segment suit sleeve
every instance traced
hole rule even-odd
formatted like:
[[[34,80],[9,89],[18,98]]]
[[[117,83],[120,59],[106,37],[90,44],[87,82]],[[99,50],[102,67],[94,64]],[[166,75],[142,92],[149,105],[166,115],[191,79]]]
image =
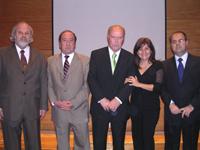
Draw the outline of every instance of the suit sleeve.
[[[166,85],[167,87],[166,82],[166,78],[165,80],[166,73],[164,73],[164,77],[163,84],[161,90],[161,98],[163,102],[166,106],[169,106],[171,99],[171,97],[168,91],[167,90]]]
[[[88,62],[84,65],[82,66],[84,66],[83,69],[84,81],[82,86],[79,91],[73,99],[72,97],[72,102],[71,100],[73,107],[73,109],[76,109],[77,108],[84,103],[88,103],[89,92],[89,88],[87,82],[87,78],[89,67],[89,62],[87,61]]]
[[[200,86],[196,94],[192,100],[191,105],[196,109],[200,109]]]
[[[135,88],[130,86],[129,85],[128,83],[124,84],[125,78],[129,77],[130,76],[135,76],[136,74],[136,66],[134,64],[133,55],[130,55],[128,60],[130,61],[127,61],[127,67],[128,65],[127,70],[128,70],[126,76],[122,81],[123,87],[121,88],[116,96],[122,101],[122,103],[127,100],[128,100],[128,98],[132,90],[132,88]]]
[[[0,108],[2,108],[2,61],[1,52],[2,50],[0,48]]]
[[[6,98],[5,94],[4,90],[6,89],[4,87],[6,83],[6,79],[5,79],[3,74],[4,70],[3,72],[4,68],[4,64],[3,57],[5,54],[4,53],[8,50],[4,48],[1,48],[0,51],[0,108],[3,108],[3,101],[5,101],[5,96]]]
[[[87,79],[88,83],[91,93],[94,98],[93,100],[97,100],[95,101],[97,102],[103,98],[104,98],[103,92],[102,91],[98,83],[97,76],[97,67],[95,59],[96,60],[94,53],[92,52],[89,65],[89,70],[88,77]]]
[[[48,62],[47,70],[48,78],[48,93],[49,99],[51,103],[56,101],[57,100],[55,92],[53,86],[53,81],[51,71],[51,61],[49,57]]]
[[[41,62],[42,67],[41,65],[40,81],[41,91],[40,107],[41,110],[48,110],[48,98],[47,94],[48,96],[47,91],[47,63],[44,57],[42,55]]]
[[[168,76],[166,62],[163,62],[163,73],[164,71],[163,76],[163,84],[161,90],[161,98],[163,102],[166,106],[169,106],[172,99],[170,94],[167,89],[167,74]]]
[[[196,85],[197,89],[196,87],[196,92],[191,102],[191,105],[196,109],[200,109],[200,79],[199,81],[200,73],[200,67],[199,69],[200,63],[200,57],[196,58],[199,60],[197,60],[198,62],[196,66],[195,68],[194,66],[195,71],[197,71],[197,78],[196,82],[197,86]],[[198,68],[198,72],[197,70]]]

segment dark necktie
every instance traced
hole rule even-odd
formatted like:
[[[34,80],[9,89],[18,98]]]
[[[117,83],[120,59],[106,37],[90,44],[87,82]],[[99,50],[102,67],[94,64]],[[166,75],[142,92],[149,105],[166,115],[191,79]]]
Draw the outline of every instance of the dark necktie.
[[[63,72],[64,70],[64,80],[66,78],[68,70],[69,70],[69,64],[68,60],[69,56],[67,55],[65,55],[64,69]]]
[[[27,65],[27,61],[25,55],[24,56],[25,51],[23,50],[20,51],[21,55],[21,64],[23,68],[24,69],[25,69]]]
[[[183,62],[182,64],[183,59],[181,58],[179,58],[178,61],[179,62],[178,67],[178,71],[179,81],[182,82],[184,69]]]

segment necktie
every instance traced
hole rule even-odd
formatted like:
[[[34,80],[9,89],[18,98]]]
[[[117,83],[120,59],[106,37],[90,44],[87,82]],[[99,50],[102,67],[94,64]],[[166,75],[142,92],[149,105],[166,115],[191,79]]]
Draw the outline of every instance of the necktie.
[[[25,55],[24,56],[25,51],[23,50],[20,51],[21,55],[21,64],[23,68],[24,69],[25,69],[27,65],[27,61]]]
[[[183,59],[181,58],[179,58],[178,61],[179,62],[178,67],[178,71],[179,81],[182,82],[184,69],[183,62],[182,64]]]
[[[116,63],[116,56],[117,56],[114,52],[112,55],[112,73],[114,73],[117,61]]]
[[[63,71],[64,71],[64,80],[66,78],[68,70],[69,70],[69,64],[68,60],[69,56],[67,55],[65,55],[65,59]]]

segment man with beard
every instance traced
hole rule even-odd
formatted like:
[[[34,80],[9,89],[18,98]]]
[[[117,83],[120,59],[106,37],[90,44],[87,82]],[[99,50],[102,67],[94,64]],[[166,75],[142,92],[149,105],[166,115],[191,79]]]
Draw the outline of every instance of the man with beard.
[[[40,119],[43,118],[47,110],[48,105],[47,90],[47,64],[45,59],[36,49],[32,48],[30,44],[33,42],[33,30],[31,26],[25,22],[19,22],[14,26],[12,30],[10,39],[13,44],[9,47],[1,49],[0,62],[0,67],[1,85],[4,85],[0,92],[0,118],[2,122],[3,136],[4,140],[5,150],[21,150],[21,134],[23,129],[25,145],[26,150],[41,150],[40,139]]]

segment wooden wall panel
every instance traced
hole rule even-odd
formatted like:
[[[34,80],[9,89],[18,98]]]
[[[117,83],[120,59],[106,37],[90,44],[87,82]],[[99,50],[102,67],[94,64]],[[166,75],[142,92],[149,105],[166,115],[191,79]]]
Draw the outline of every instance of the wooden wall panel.
[[[24,0],[10,0],[8,1],[4,0],[0,0],[1,7],[0,16],[0,21],[1,19],[0,26],[0,46],[5,46],[9,44],[10,43],[9,38],[10,33],[12,28],[17,22],[21,21],[25,21],[27,22],[33,27],[34,31],[34,41],[33,46],[41,50],[49,51],[48,53],[44,53],[48,55],[48,56],[52,54],[52,10],[51,8],[52,4],[51,0],[32,0],[28,1]]]
[[[6,21],[7,22],[13,22],[13,21],[17,22],[21,20],[25,20],[28,22],[47,22],[50,24],[51,24],[52,16],[51,18],[52,12],[52,4],[51,0],[11,0],[7,1],[5,0],[1,0],[2,10],[2,15],[1,13],[2,20]],[[50,29],[49,29],[47,30],[52,30]]]
[[[200,56],[200,1],[198,0],[178,0],[174,1],[172,0],[168,0],[167,3],[167,37],[169,37],[169,35],[175,31],[180,30],[184,31],[188,35],[189,43],[189,52],[190,52],[195,55]],[[167,56],[168,57],[172,56],[171,55],[170,51],[168,51]],[[167,47],[169,50],[169,43],[168,41]]]
[[[33,27],[34,31],[34,41],[33,46],[39,49],[46,57],[46,58],[52,55],[52,0],[0,0],[0,47],[9,45],[9,35],[12,27],[16,22],[21,21],[27,21]],[[189,50],[192,54],[200,56],[200,0],[167,0],[167,37],[173,32],[177,30],[181,30],[185,31],[188,35],[189,41]],[[53,125],[51,121],[51,110],[50,108],[45,118],[42,122],[41,126],[43,130],[53,130]],[[161,102],[161,109],[160,118],[156,130],[161,132],[163,129],[163,105]],[[172,55],[169,49],[169,42],[167,42],[167,59]],[[127,125],[127,129],[129,132],[131,127],[130,124],[130,119]],[[91,128],[91,121],[90,123],[90,130]]]
[[[177,1],[171,0],[167,0],[167,19],[168,19],[167,21],[172,19],[183,20],[188,19],[186,20],[199,19],[200,17],[200,1],[198,0],[175,0]]]

